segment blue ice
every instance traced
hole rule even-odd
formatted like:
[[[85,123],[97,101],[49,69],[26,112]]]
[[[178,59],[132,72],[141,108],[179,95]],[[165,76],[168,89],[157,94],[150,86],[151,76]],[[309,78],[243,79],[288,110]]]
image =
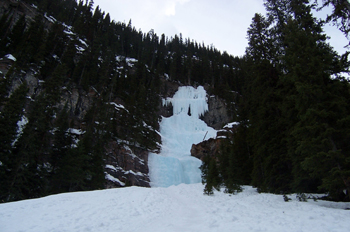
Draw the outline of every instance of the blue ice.
[[[190,155],[190,151],[192,144],[196,144],[204,140],[204,136],[207,140],[212,137],[216,137],[216,131],[212,128],[207,126],[205,122],[199,119],[200,115],[204,114],[208,109],[206,92],[201,85],[197,89],[190,86],[184,87],[179,87],[179,89],[172,98],[168,98],[162,102],[165,104],[172,103],[174,115],[168,118],[163,118],[160,124],[160,132],[162,139],[162,145],[160,154],[150,153],[148,159],[149,169],[149,173],[152,187],[168,187],[172,185],[177,185],[182,183],[189,184],[201,182],[201,173],[199,168],[201,164],[200,160]],[[191,114],[188,115],[189,109]]]

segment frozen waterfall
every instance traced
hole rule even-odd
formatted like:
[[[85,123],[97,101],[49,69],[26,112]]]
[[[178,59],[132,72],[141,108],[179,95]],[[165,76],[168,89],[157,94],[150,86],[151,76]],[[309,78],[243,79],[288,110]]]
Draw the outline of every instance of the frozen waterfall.
[[[205,122],[199,119],[200,115],[204,114],[208,110],[208,106],[206,96],[206,92],[201,85],[196,89],[190,86],[184,87],[180,87],[173,97],[163,100],[163,104],[172,104],[174,115],[168,118],[163,118],[160,124],[160,132],[162,139],[162,146],[160,154],[150,153],[148,162],[149,168],[149,173],[152,187],[167,187],[184,183],[188,184],[201,182],[201,173],[199,168],[201,164],[200,160],[194,157],[190,156],[190,151],[192,144],[196,144],[203,141],[204,137],[208,139],[216,136],[216,131],[212,128],[207,126]]]

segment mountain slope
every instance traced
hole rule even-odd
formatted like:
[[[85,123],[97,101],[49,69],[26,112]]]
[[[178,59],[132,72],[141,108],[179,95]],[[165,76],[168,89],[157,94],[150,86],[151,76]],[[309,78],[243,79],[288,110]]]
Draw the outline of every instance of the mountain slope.
[[[169,38],[164,35],[159,36],[152,31],[144,33],[135,29],[132,25],[114,21],[98,7],[93,8],[93,1],[58,0],[54,1],[38,0],[0,1],[0,57],[0,150],[0,200],[5,202],[39,197],[62,192],[81,191],[132,185],[148,187],[149,183],[147,160],[149,152],[159,152],[160,138],[158,134],[160,117],[163,113],[160,99],[172,96],[172,85],[205,85],[213,95],[224,85],[227,91],[233,86],[238,87],[238,72],[235,68],[239,59],[205,45],[177,35],[173,38]],[[20,128],[18,126],[23,118],[28,122]]]

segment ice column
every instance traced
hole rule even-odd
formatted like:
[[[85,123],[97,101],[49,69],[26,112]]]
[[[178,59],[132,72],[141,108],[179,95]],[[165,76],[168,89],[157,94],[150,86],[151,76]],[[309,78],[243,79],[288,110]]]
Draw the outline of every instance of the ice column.
[[[164,100],[162,104],[172,104],[174,115],[168,118],[163,118],[160,124],[160,131],[162,139],[162,146],[160,154],[149,153],[149,171],[152,187],[166,187],[183,183],[189,184],[201,182],[201,173],[199,168],[201,164],[200,160],[194,157],[190,156],[190,151],[192,144],[196,144],[202,141],[205,135],[207,140],[212,137],[216,137],[216,131],[212,128],[207,126],[205,122],[199,119],[200,115],[204,114],[208,110],[208,106],[206,96],[206,92],[201,85],[196,89],[190,86],[180,87],[173,97]]]

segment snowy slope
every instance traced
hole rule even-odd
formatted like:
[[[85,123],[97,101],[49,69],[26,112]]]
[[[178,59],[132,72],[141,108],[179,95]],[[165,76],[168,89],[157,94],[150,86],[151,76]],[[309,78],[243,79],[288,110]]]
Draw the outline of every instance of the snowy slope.
[[[281,195],[259,194],[252,187],[245,187],[243,192],[232,196],[217,191],[214,196],[203,196],[203,184],[195,184],[187,185],[183,184],[166,188],[148,188],[134,187],[74,193],[67,193],[45,197],[40,199],[27,200],[10,203],[0,204],[0,232],[17,232],[21,231],[32,232],[76,232],[80,231],[107,232],[111,231],[116,232],[192,232],[199,231],[203,232],[214,231],[228,232],[237,231],[263,231],[276,232],[301,231],[310,232],[337,231],[348,232],[350,227],[350,211],[343,208],[350,207],[350,203],[330,203],[321,201],[299,202],[292,196],[293,201],[285,203]]]
[[[173,97],[165,99],[163,103],[167,104],[171,103],[173,107],[173,111],[174,115],[168,118],[163,118],[160,124],[160,132],[162,141],[162,145],[160,154],[150,153],[148,161],[150,178],[152,187],[168,187],[172,185],[177,185],[183,183],[189,184],[201,182],[201,172],[199,168],[202,163],[199,159],[191,156],[190,152],[192,144],[196,144],[203,141],[204,137],[208,139],[216,136],[216,131],[212,128],[207,126],[205,122],[198,118],[208,110],[208,107],[205,89],[201,86],[194,88],[191,86],[184,86],[179,88]]]

